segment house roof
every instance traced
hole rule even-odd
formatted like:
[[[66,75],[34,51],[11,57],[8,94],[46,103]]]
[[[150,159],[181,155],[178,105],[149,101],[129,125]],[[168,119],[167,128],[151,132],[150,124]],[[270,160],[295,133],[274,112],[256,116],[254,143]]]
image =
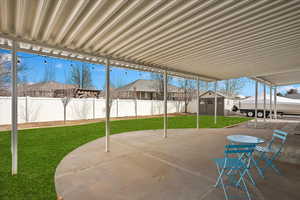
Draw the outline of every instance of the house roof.
[[[65,84],[53,81],[49,81],[51,82],[43,82],[31,84],[21,84],[18,86],[18,90],[21,91],[28,91],[41,90],[45,91],[49,90],[67,89],[73,89],[77,88],[77,86],[72,84]]]
[[[158,92],[160,89],[160,81],[158,80],[147,80],[139,79],[122,87],[115,90],[120,91],[135,91],[152,92]],[[182,91],[182,89],[173,85],[169,84],[168,85],[168,92],[178,92]]]
[[[217,91],[217,95],[228,99],[234,99],[241,98],[240,95],[226,95],[225,93]],[[206,91],[200,94],[200,97],[205,95],[209,93],[209,94],[213,94],[214,96],[215,92],[212,90],[207,90],[209,91]]]

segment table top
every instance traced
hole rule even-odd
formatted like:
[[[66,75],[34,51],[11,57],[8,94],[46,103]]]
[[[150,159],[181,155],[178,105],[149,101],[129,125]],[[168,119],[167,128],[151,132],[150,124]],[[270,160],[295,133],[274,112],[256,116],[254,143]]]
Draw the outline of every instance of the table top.
[[[245,135],[231,135],[227,136],[227,139],[232,142],[236,143],[251,144],[260,144],[265,142],[266,141],[262,139],[257,137]]]

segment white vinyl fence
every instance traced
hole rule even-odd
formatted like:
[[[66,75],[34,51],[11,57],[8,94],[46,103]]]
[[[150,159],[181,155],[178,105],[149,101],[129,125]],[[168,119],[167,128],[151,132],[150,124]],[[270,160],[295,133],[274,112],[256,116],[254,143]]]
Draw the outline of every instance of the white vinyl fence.
[[[18,97],[18,123],[33,122],[58,121],[64,121],[64,109],[62,99],[58,98],[23,97]],[[163,101],[151,100],[130,100],[116,99],[118,100],[113,100],[111,110],[111,117],[140,116],[163,114]],[[105,99],[95,99],[91,98],[85,99],[77,99],[73,98],[68,104],[66,110],[66,119],[69,120],[92,119],[105,117]],[[0,125],[11,123],[11,97],[0,97]],[[182,112],[184,109],[184,103],[180,101],[168,101],[168,113]]]

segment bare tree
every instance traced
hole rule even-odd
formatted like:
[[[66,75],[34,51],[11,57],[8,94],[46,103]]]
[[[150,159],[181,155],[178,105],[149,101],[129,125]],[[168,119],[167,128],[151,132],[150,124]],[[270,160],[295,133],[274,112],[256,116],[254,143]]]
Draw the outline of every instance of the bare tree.
[[[64,113],[64,123],[66,123],[67,115],[66,111],[67,107],[67,106],[71,100],[72,98],[67,96],[61,99],[63,105]]]
[[[196,93],[196,84],[194,80],[184,79],[180,79],[182,78],[178,79],[178,82],[181,89],[183,101],[184,101],[184,112],[187,113],[188,104],[192,101],[193,98]]]
[[[61,101],[63,105],[64,119],[64,123],[66,123],[67,117],[67,107],[71,100],[72,100],[73,94],[73,89],[71,93],[71,91],[65,92],[64,91],[64,96],[65,97],[61,98]],[[65,80],[67,80],[67,75],[65,72],[64,77],[65,75]]]
[[[11,59],[11,55],[9,54],[0,54],[0,90],[8,91],[11,83],[11,64],[12,66]],[[28,69],[28,68],[25,64],[20,62],[20,60],[18,60],[17,69],[17,82],[19,83],[23,83],[27,81],[26,78],[25,73]]]
[[[70,72],[69,82],[72,84],[76,85],[80,88],[89,89],[89,88],[93,88],[91,73],[90,67],[88,65],[84,64],[80,65],[71,65]]]
[[[52,64],[48,64],[46,63],[45,65],[43,78],[42,78],[41,82],[48,82],[55,81],[56,79],[56,69]]]
[[[118,77],[117,79],[116,77],[116,80],[113,85],[114,88],[120,88],[126,85],[125,81],[122,77]]]
[[[110,85],[109,83],[110,88],[109,93],[109,112],[111,111],[113,104],[114,100],[118,98],[119,97],[119,93],[116,89],[114,85],[110,79]],[[103,96],[106,97],[106,81],[103,86]]]
[[[203,91],[206,90],[206,86],[208,86],[208,83],[205,81],[201,81],[200,79],[199,84],[199,86]]]
[[[9,62],[10,64],[10,60],[8,61],[3,57],[4,56],[0,54],[0,89],[7,89],[8,86],[10,82],[10,75],[11,71],[10,67],[11,69]]]
[[[239,78],[237,79],[230,79],[223,82],[224,83],[220,85],[220,89],[219,90],[227,95],[227,96],[234,95],[238,94],[244,87],[247,82],[248,81],[244,78]]]
[[[156,86],[155,86],[157,91],[158,97],[158,99],[163,99],[164,93],[164,75],[160,73],[151,73],[151,75],[150,75],[153,80],[156,80]],[[172,77],[170,76],[168,76],[167,80],[167,84],[172,81]]]

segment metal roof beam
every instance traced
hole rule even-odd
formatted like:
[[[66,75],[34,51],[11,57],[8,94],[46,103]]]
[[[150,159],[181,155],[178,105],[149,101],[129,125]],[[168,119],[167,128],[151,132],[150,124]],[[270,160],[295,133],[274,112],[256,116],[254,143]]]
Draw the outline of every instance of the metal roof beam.
[[[212,81],[216,80],[216,79],[192,73],[179,70],[174,70],[169,68],[156,65],[134,62],[136,61],[125,60],[108,56],[103,56],[91,54],[87,54],[84,52],[77,51],[65,48],[60,48],[53,46],[49,45],[45,45],[41,43],[37,42],[34,42],[23,39],[10,36],[4,35],[0,33],[0,37],[5,38],[9,40],[13,40],[19,42],[26,43],[37,46],[44,47],[39,50],[40,51],[35,51],[31,49],[28,49],[18,48],[18,51],[21,51],[31,53],[39,54],[53,57],[57,57],[61,58],[81,61],[94,63],[95,64],[104,64],[104,58],[108,58],[115,62],[119,61],[120,62],[124,62],[135,65],[140,66],[148,67],[152,68],[156,70],[167,70],[172,74],[176,74],[176,76],[189,77],[200,77],[200,79],[208,81]],[[68,52],[71,53],[67,56],[64,56],[60,54],[48,53],[53,50],[55,50],[64,52]],[[89,60],[83,58],[88,57],[102,58],[103,62],[96,62],[91,59]],[[10,49],[12,48],[8,45],[1,45],[1,47],[6,49]],[[83,57],[81,58],[71,57],[72,53],[73,54]],[[119,67],[121,67],[130,68],[123,65]],[[138,70],[144,71],[146,71],[142,68]]]

